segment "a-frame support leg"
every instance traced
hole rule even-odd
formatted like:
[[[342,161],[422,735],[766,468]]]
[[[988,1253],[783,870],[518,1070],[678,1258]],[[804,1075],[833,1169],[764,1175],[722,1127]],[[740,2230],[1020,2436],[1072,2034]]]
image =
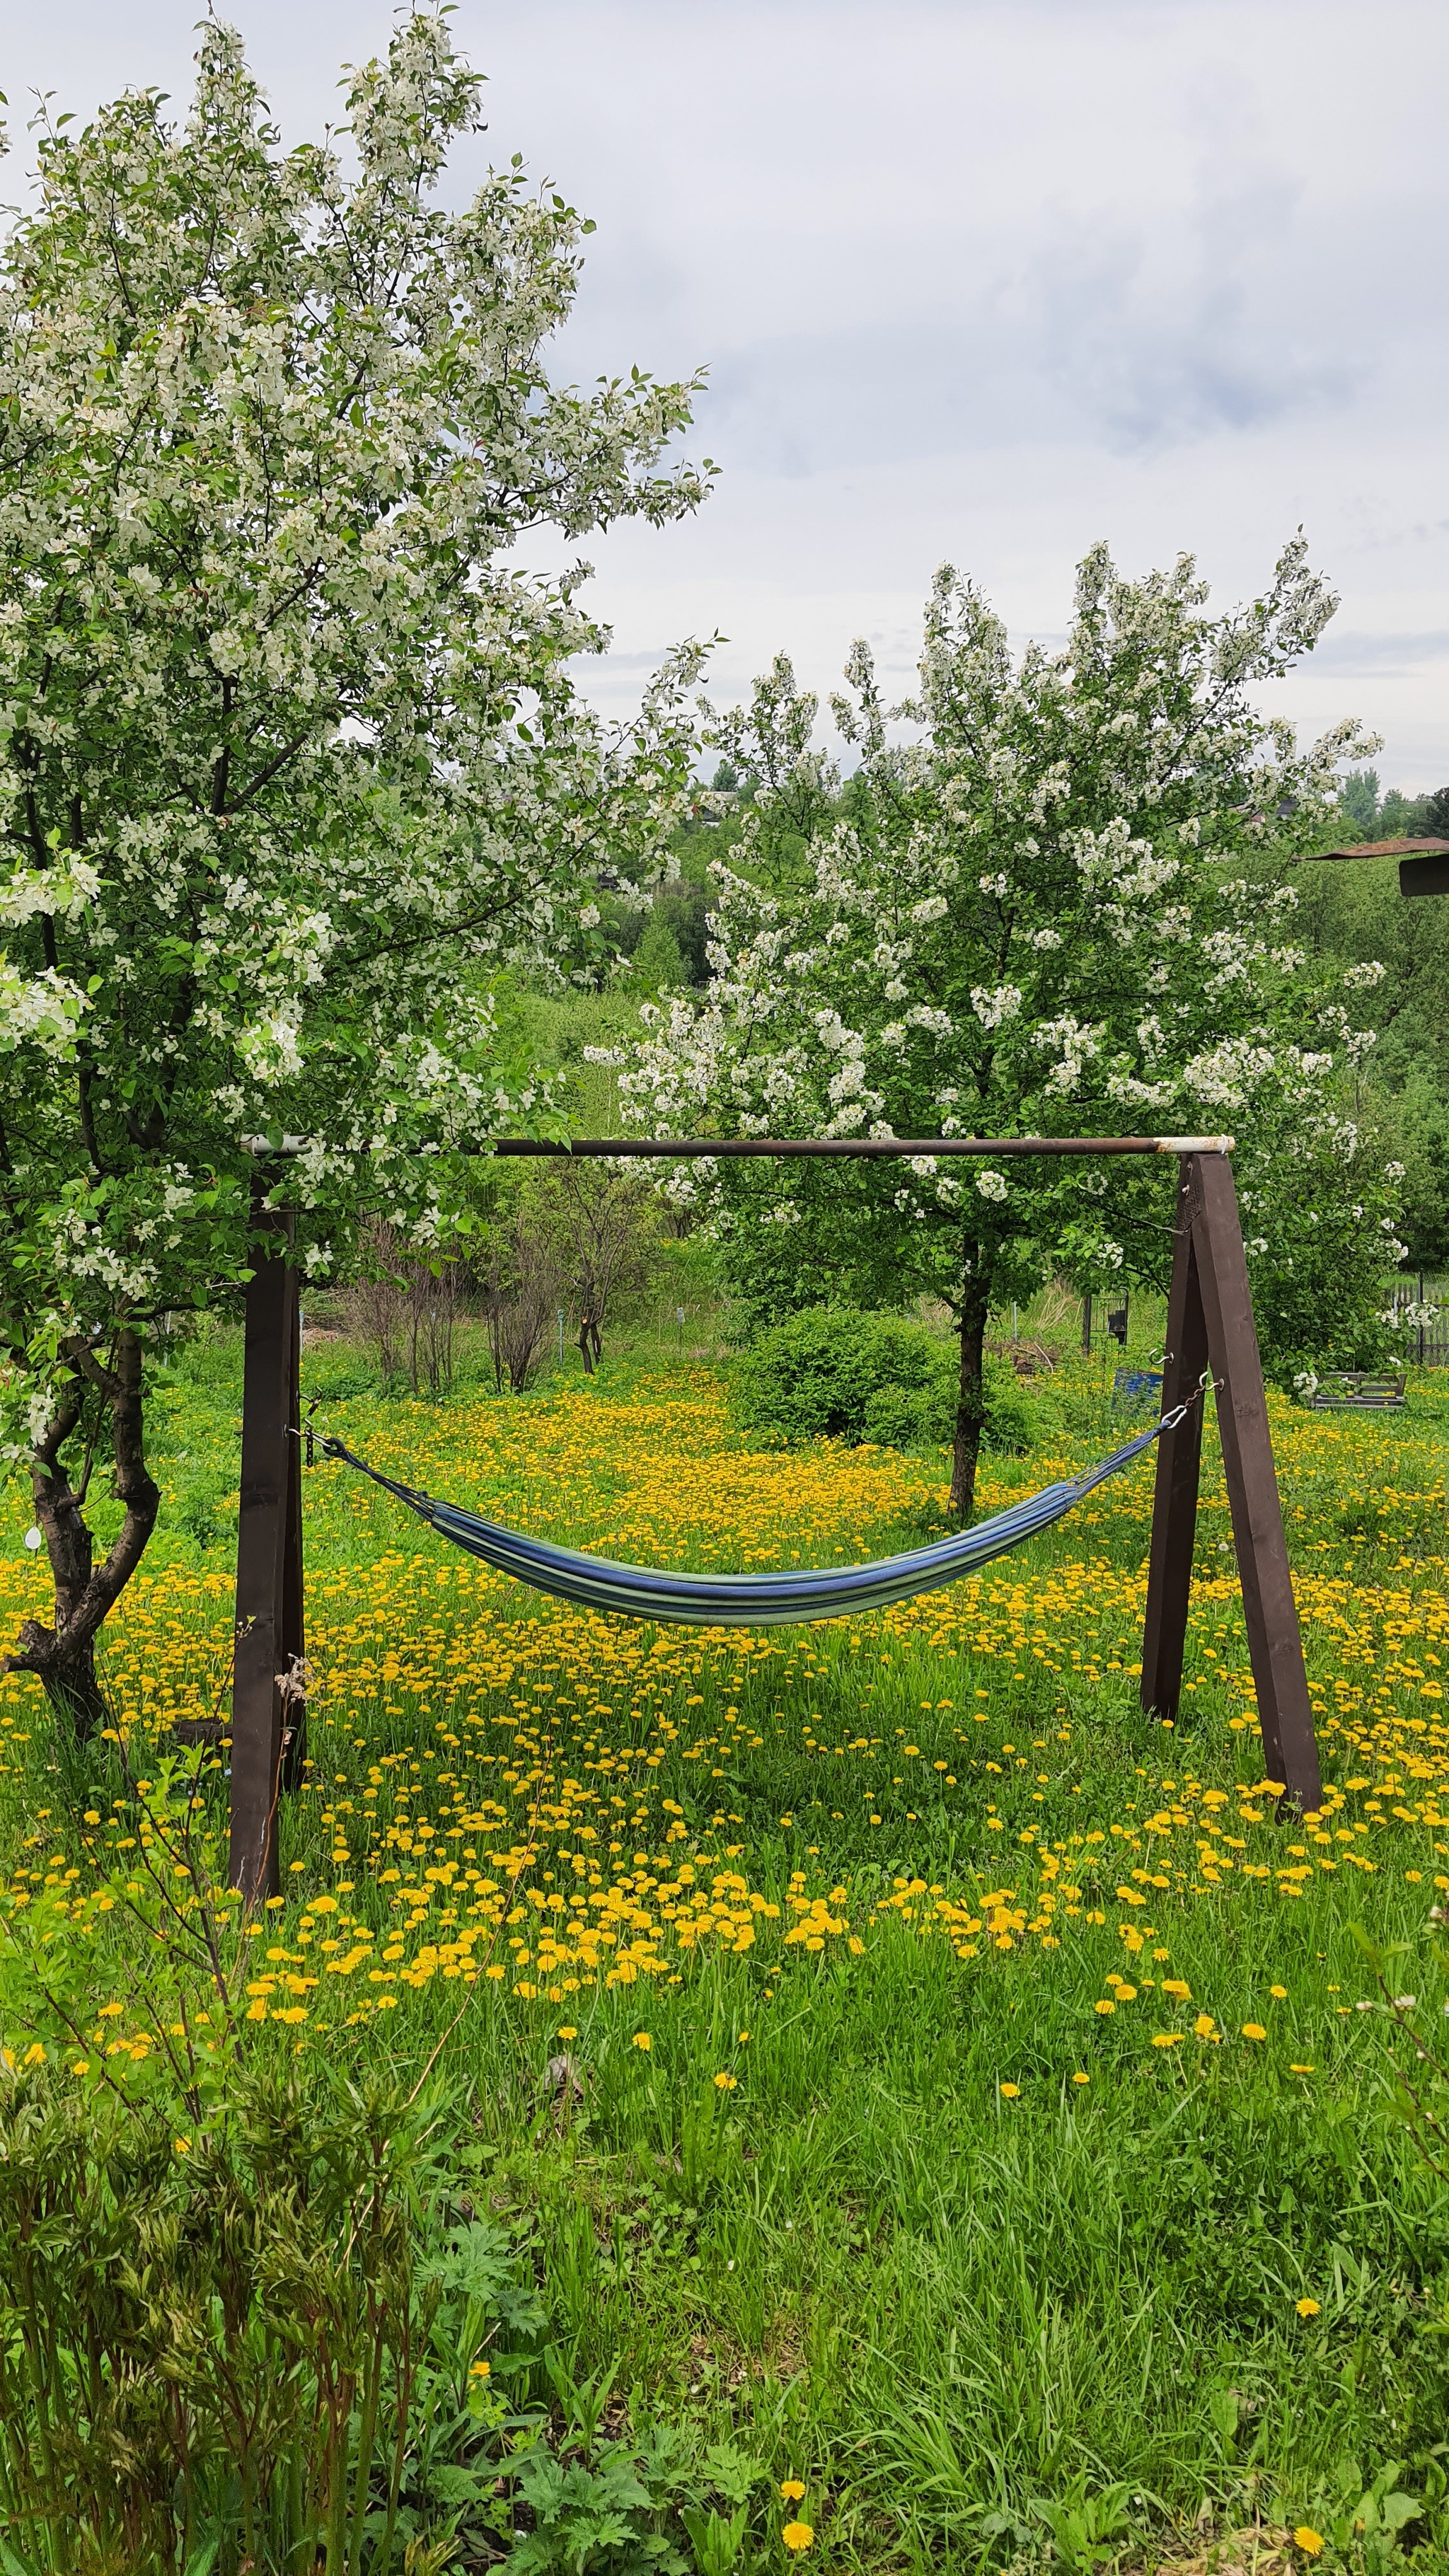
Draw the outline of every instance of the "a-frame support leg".
[[[301,1399],[300,1388],[301,1328],[300,1282],[296,1268],[290,1270],[289,1316],[290,1346],[287,1398],[287,1489],[283,1535],[283,1561],[281,1647],[278,1670],[288,1681],[284,1692],[282,1786],[287,1793],[301,1785],[306,1747],[306,1702],[302,1678],[305,1661],[305,1604],[303,1559]]]
[[[299,1322],[297,1277],[291,1261],[292,1216],[264,1208],[265,1184],[259,1180],[253,1206],[253,1273],[246,1300],[243,1424],[231,1726],[230,1881],[251,1905],[280,1892],[278,1805],[282,1786],[300,1771],[300,1703],[287,1686],[303,1647],[300,1468],[298,1425]]]
[[[1185,1403],[1190,1407],[1183,1422],[1158,1437],[1141,1690],[1143,1707],[1165,1718],[1176,1718],[1180,1700],[1194,1545],[1205,1402],[1194,1401],[1208,1365],[1206,1326],[1193,1242],[1192,1199],[1184,1167],[1180,1173],[1163,1371],[1162,1410],[1165,1415]]]
[[[1184,1156],[1181,1168],[1163,1391],[1164,1411],[1192,1397],[1205,1368],[1217,1383],[1217,1411],[1267,1777],[1282,1782],[1292,1804],[1309,1813],[1321,1804],[1321,1777],[1267,1418],[1266,1403],[1234,1185],[1225,1154]],[[1180,1696],[1195,1526],[1203,1409],[1200,1403],[1159,1444],[1143,1655],[1142,1702],[1162,1716],[1176,1716]]]

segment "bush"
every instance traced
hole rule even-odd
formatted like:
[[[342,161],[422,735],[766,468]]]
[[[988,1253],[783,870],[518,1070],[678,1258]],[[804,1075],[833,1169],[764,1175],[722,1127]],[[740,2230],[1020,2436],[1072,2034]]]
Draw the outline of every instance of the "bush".
[[[500,2380],[528,2371],[544,2319],[525,2266],[500,2228],[472,2217],[450,2221],[446,2185],[459,2143],[387,2086],[327,2082],[309,2098],[286,2074],[239,2072],[205,2128],[182,2131],[157,2108],[27,2069],[0,2074],[0,2475],[6,2568],[43,2566],[55,2576],[177,2576],[182,2567],[225,2575],[326,2565],[330,2576],[442,2568],[464,2544],[494,2557],[512,2524],[498,2491],[506,2429],[524,2424],[478,2364],[485,2351]]]
[[[747,2558],[745,2535],[762,2469],[728,2442],[707,2446],[695,2425],[647,2424],[604,2438],[599,2421],[618,2366],[580,2387],[547,2329],[526,2253],[495,2220],[478,2215],[472,2132],[378,2084],[237,2068],[204,2129],[44,2068],[12,2068],[0,2054],[0,2566],[7,2576],[302,2576],[439,2576],[456,2565],[533,2576],[730,2576]]]
[[[943,1446],[954,1437],[959,1366],[957,1345],[900,1316],[825,1306],[805,1309],[757,1335],[738,1361],[734,1389],[735,1412],[742,1426],[779,1442],[830,1436],[854,1444],[867,1440],[894,1447]],[[987,1361],[985,1446],[1019,1455],[1031,1447],[1031,1413],[1010,1372]]]
[[[1022,1385],[1008,1366],[988,1358],[985,1365],[985,1398],[986,1404],[983,1445],[987,1451],[1008,1455],[1025,1455],[1031,1450],[1043,1424],[1040,1406],[1035,1410]],[[1046,1407],[1047,1421],[1054,1421],[1055,1407]]]

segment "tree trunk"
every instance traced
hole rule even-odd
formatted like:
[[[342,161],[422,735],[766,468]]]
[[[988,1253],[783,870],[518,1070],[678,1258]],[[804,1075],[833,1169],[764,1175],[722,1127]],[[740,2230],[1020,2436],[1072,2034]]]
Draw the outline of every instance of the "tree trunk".
[[[602,1360],[602,1347],[599,1312],[591,1296],[586,1295],[582,1304],[579,1343],[585,1374],[594,1375],[596,1364]]]
[[[22,1624],[17,1649],[0,1662],[0,1672],[29,1672],[39,1678],[56,1713],[84,1743],[111,1722],[112,1714],[95,1671],[95,1637],[139,1561],[155,1523],[160,1496],[145,1466],[141,1344],[133,1329],[121,1328],[110,1369],[87,1346],[75,1345],[63,1354],[76,1373],[59,1395],[46,1433],[35,1447],[32,1482],[37,1522],[44,1537],[54,1585],[54,1626],[31,1619]],[[98,1390],[110,1415],[117,1493],[126,1510],[122,1526],[102,1566],[95,1568],[93,1538],[84,1516],[86,1475],[77,1491],[59,1453],[80,1425],[88,1385]]]
[[[968,1260],[959,1325],[960,1364],[950,1503],[964,1526],[974,1515],[977,1468],[985,1415],[984,1346],[989,1314],[989,1289]]]

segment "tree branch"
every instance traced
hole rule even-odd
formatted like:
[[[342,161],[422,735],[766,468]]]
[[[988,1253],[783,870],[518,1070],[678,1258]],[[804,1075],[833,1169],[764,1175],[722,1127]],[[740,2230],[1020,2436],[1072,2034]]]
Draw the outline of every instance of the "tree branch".
[[[0,1661],[0,1671],[55,1674],[91,1642],[138,1564],[155,1523],[161,1496],[145,1465],[141,1342],[129,1322],[118,1333],[114,1369],[106,1369],[92,1350],[77,1344],[64,1355],[77,1374],[61,1398],[36,1455],[40,1463],[33,1472],[37,1514],[46,1536],[56,1583],[56,1624],[53,1630],[34,1620],[23,1622],[18,1649]],[[93,1542],[58,1456],[59,1449],[78,1425],[84,1398],[83,1379],[101,1388],[110,1404],[118,1496],[125,1507],[124,1521],[100,1569],[93,1566]]]

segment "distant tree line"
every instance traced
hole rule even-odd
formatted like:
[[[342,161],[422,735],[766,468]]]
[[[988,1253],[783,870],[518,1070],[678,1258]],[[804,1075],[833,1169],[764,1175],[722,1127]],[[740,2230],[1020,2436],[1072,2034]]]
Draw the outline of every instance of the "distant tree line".
[[[1295,932],[1312,955],[1347,972],[1379,963],[1385,971],[1366,999],[1365,1015],[1376,1032],[1376,1044],[1361,1068],[1358,1105],[1404,1170],[1398,1232],[1407,1247],[1406,1270],[1441,1275],[1449,1270],[1449,901],[1402,899],[1393,861],[1365,859],[1362,864],[1303,868],[1295,875],[1300,897]],[[1348,773],[1339,802],[1347,839],[1449,836],[1449,786],[1409,800],[1395,789],[1381,795],[1378,773],[1367,767]]]
[[[1370,841],[1381,838],[1431,836],[1449,837],[1449,785],[1409,798],[1395,787],[1383,792],[1378,772],[1370,766],[1349,772],[1343,784],[1340,801],[1348,839]]]

